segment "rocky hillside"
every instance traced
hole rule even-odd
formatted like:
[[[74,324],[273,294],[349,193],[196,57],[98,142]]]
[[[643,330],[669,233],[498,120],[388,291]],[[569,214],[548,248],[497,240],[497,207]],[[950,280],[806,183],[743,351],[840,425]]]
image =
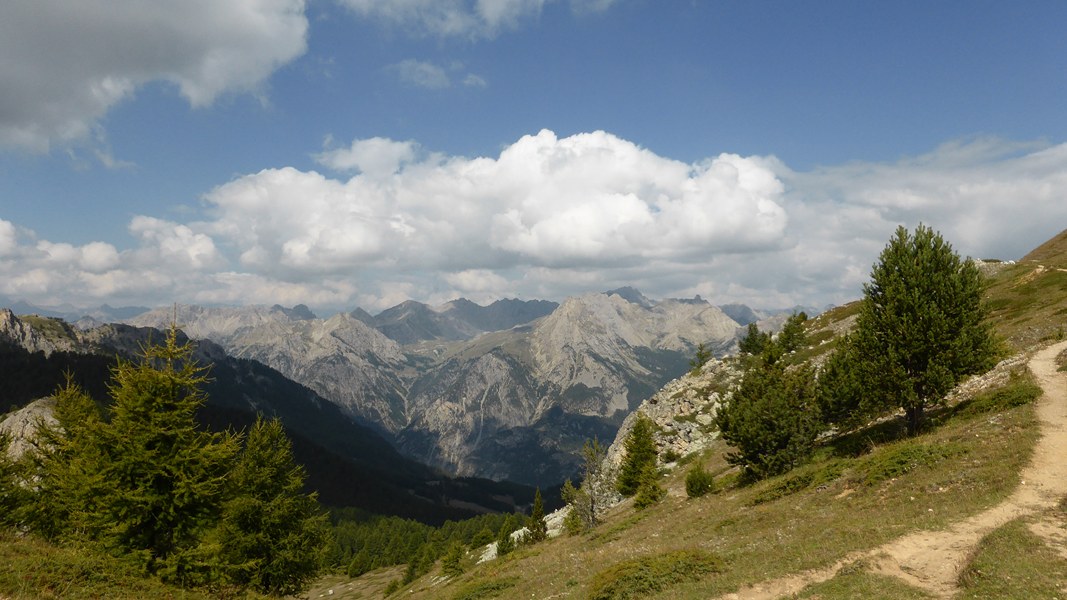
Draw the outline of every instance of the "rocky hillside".
[[[558,306],[549,302],[506,300],[484,307],[460,299],[436,308],[410,301],[372,317],[362,310],[319,320],[300,307],[207,308],[186,306],[152,311],[130,322],[161,327],[175,319],[192,337],[212,339],[233,355],[258,360],[307,385],[354,416],[393,436],[399,449],[411,456],[452,473],[551,485],[570,475],[576,466],[576,451],[587,437],[611,438],[624,417],[643,399],[686,370],[697,343],[721,354],[732,348],[739,325],[719,309],[700,299],[651,301],[635,290],[624,289],[569,298]]]

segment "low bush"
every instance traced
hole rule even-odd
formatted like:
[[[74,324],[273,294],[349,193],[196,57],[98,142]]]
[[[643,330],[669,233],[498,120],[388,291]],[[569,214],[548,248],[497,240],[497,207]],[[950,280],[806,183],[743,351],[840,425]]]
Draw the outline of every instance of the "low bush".
[[[687,473],[685,481],[686,493],[689,498],[695,498],[703,496],[714,490],[714,478],[712,474],[704,470],[700,463],[695,463]]]
[[[723,572],[723,562],[719,557],[706,551],[692,550],[678,550],[661,555],[644,557],[621,562],[600,572],[593,577],[588,596],[589,600],[624,600],[643,597],[650,594],[662,591],[673,585],[700,580],[706,575]]]

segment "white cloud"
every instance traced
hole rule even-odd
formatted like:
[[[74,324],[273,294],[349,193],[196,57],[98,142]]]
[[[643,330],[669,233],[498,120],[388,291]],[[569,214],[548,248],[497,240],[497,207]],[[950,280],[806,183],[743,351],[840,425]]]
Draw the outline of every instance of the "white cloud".
[[[139,258],[142,262],[156,266],[188,270],[201,270],[219,267],[225,262],[211,238],[203,233],[195,233],[188,226],[145,216],[135,216],[129,226],[129,232],[142,241],[142,247]]]
[[[316,161],[336,171],[358,171],[369,176],[386,176],[394,174],[402,166],[415,160],[418,145],[412,141],[401,142],[379,137],[353,140],[351,147],[325,151],[315,156]]]
[[[487,80],[480,76],[473,74],[467,74],[463,80],[463,85],[467,87],[471,87],[482,88],[488,87],[488,83]]]
[[[771,249],[779,247],[787,218],[778,203],[783,190],[772,172],[759,160],[726,155],[696,166],[665,159],[603,131],[560,139],[544,130],[536,136],[526,136],[503,151],[498,158],[447,158],[435,155],[398,165],[397,157],[410,158],[412,145],[378,139],[357,141],[349,148],[323,158],[334,165],[365,165],[377,148],[383,168],[342,181],[292,169],[266,170],[220,186],[205,197],[218,218],[207,226],[236,247],[245,266],[265,274],[280,270],[313,273],[346,273],[355,268],[438,269],[462,270],[540,265],[559,267],[634,262],[662,256],[685,257],[722,248]]]
[[[205,220],[183,224],[140,215],[128,227],[136,247],[123,250],[106,241],[80,245],[43,240],[0,219],[0,295],[40,302],[167,304],[173,301],[221,303],[304,303],[324,309],[382,309],[407,299],[440,302],[462,295],[483,303],[501,297],[560,299],[569,295],[633,284],[652,297],[701,295],[715,302],[742,301],[761,307],[842,302],[858,297],[874,261],[897,225],[928,224],[941,231],[961,254],[1015,259],[1067,226],[1067,144],[1052,146],[977,140],[946,145],[928,154],[891,163],[855,163],[796,173],[774,158],[725,154],[690,164],[664,157],[611,134],[595,132],[563,137],[546,130],[517,140],[493,157],[468,158],[423,152],[416,144],[372,137],[318,155],[317,160],[346,175],[339,178],[293,168],[268,169],[236,178],[205,194]]]
[[[545,5],[558,0],[338,0],[341,4],[362,16],[381,20],[419,34],[429,34],[444,37],[491,38],[504,31],[517,28],[525,21],[534,20],[539,16]],[[616,0],[570,0],[573,12],[581,14],[606,10]]]
[[[305,52],[308,23],[304,13],[305,0],[188,0],[181,2],[142,2],[135,0],[37,0],[6,3],[0,22],[0,80],[0,145],[46,153],[53,145],[89,140],[94,124],[116,104],[132,96],[139,87],[152,80],[173,83],[193,107],[209,106],[221,93],[256,91],[273,71]]]
[[[389,70],[395,73],[399,80],[409,85],[429,89],[443,89],[451,86],[451,80],[445,69],[433,63],[420,61],[413,59],[408,59],[389,66]]]
[[[0,219],[0,259],[13,253],[17,247],[17,232],[14,224],[6,220]]]

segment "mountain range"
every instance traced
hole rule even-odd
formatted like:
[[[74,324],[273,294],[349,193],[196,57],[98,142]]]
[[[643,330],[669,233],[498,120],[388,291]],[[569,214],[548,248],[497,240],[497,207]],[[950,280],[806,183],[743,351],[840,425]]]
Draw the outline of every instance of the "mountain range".
[[[404,454],[455,475],[484,477],[547,486],[559,483],[578,469],[577,451],[587,438],[610,439],[631,409],[670,380],[685,372],[698,344],[719,355],[733,349],[740,324],[721,309],[700,298],[652,301],[631,287],[569,298],[560,304],[546,301],[501,300],[485,307],[461,298],[437,307],[409,301],[373,316],[360,309],[320,319],[305,307],[207,307],[180,305],[151,311],[125,321],[138,326],[164,327],[175,321],[191,338],[212,340],[234,356],[259,361],[314,390],[356,420],[381,432]],[[746,320],[764,315],[735,306],[730,308]]]

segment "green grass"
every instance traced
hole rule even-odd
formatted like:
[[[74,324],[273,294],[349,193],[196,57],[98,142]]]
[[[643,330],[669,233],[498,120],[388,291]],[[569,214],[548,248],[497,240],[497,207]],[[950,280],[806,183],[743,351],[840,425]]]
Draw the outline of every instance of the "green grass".
[[[243,595],[210,594],[195,590],[186,590],[165,584],[156,579],[142,576],[138,566],[87,547],[60,547],[30,536],[17,535],[8,530],[0,533],[0,589],[0,597],[14,599],[48,599],[52,598],[70,600],[107,598],[117,600],[136,600],[149,598],[194,600],[224,597],[235,598],[258,598],[261,596]]]
[[[969,563],[961,572],[959,583],[965,598],[993,598],[1026,600],[1034,598],[1063,598],[1067,592],[1067,559],[1029,530],[1025,521],[1015,520],[987,535],[980,543]]]
[[[1024,373],[1013,373],[1010,377],[1008,384],[1000,388],[984,392],[971,399],[965,401],[953,408],[953,414],[957,416],[977,415],[992,412],[996,412],[1031,403],[1040,397],[1043,391],[1028,371]]]
[[[969,450],[966,445],[957,443],[951,444],[928,443],[921,439],[908,439],[878,450],[856,461],[850,479],[865,486],[873,486],[886,481],[891,481],[917,469],[930,468],[947,459],[966,454]]]
[[[61,339],[74,339],[73,331],[68,323],[59,319],[37,316],[39,315],[20,315],[19,319],[30,326],[45,338],[53,341]]]
[[[454,600],[479,600],[499,597],[515,585],[516,581],[515,578],[471,582],[464,585],[453,597]]]
[[[651,593],[666,590],[680,583],[697,580],[709,575],[723,571],[722,561],[717,557],[705,551],[691,550],[678,550],[666,554],[649,556],[620,562],[598,573],[593,577],[587,597],[590,600],[626,600],[644,597]]]
[[[990,309],[989,318],[998,333],[1015,349],[1025,349],[1036,344],[1062,338],[1067,324],[1067,273],[1049,265],[1022,261],[1017,264],[1005,267],[990,278],[986,296],[987,305]]]
[[[853,568],[845,568],[830,580],[808,586],[794,597],[799,600],[810,599],[810,600],[847,599],[861,598],[865,600],[921,600],[934,598],[921,590],[908,585],[897,578],[868,572],[860,564]]]

